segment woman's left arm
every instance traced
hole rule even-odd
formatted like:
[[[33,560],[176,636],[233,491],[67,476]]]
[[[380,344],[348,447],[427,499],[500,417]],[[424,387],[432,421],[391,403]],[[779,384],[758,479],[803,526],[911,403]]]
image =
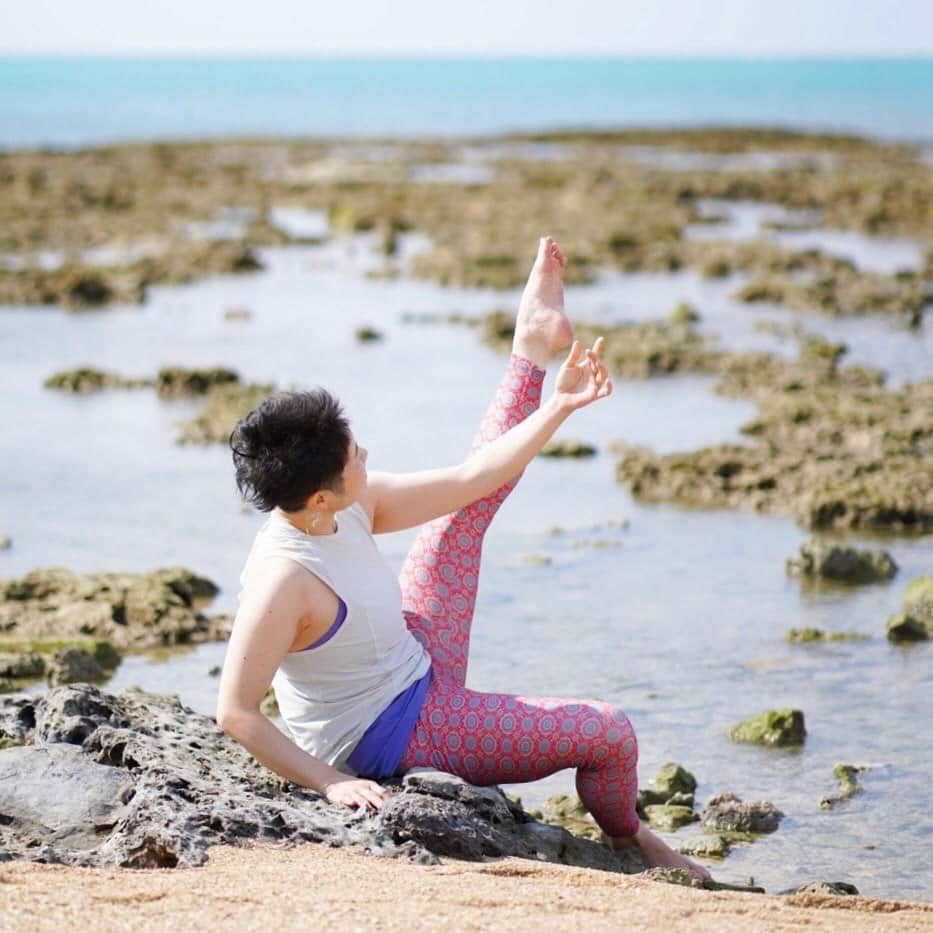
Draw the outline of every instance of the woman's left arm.
[[[374,533],[392,532],[415,526],[455,511],[493,492],[519,475],[572,412],[611,394],[611,384],[601,357],[604,341],[599,337],[592,349],[584,351],[576,340],[558,374],[553,395],[535,412],[457,466],[407,474],[370,473],[366,507],[372,516]]]

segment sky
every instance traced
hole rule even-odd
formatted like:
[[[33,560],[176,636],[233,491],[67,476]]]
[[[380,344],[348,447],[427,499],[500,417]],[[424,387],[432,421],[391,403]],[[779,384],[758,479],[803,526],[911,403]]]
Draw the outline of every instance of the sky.
[[[0,0],[0,54],[104,54],[477,55],[904,55],[933,54],[933,0],[589,0],[536,0],[282,0],[43,0]]]

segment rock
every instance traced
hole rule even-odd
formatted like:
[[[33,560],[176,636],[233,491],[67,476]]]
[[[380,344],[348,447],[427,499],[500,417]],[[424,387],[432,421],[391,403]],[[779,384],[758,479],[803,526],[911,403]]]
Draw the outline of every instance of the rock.
[[[915,619],[927,625],[928,629],[933,629],[933,576],[925,576],[913,579],[904,590],[903,607],[905,611]]]
[[[924,622],[906,613],[902,613],[889,618],[886,624],[886,633],[888,640],[897,643],[909,643],[929,640],[931,636],[930,627]]]
[[[378,342],[385,340],[383,333],[373,328],[366,326],[361,326],[356,329],[354,333],[355,338],[359,343]]]
[[[208,676],[215,677],[220,676],[223,668],[219,665],[212,665],[208,670]]]
[[[42,677],[45,673],[46,663],[42,655],[34,652],[25,652],[21,653],[0,654],[0,678],[25,679],[34,679]]]
[[[853,584],[873,583],[890,579],[897,571],[897,566],[888,552],[881,550],[858,549],[811,539],[801,546],[799,555],[788,559],[786,563],[787,572],[793,575],[830,580]]]
[[[60,371],[48,377],[44,383],[45,387],[64,391],[75,394],[87,394],[110,388],[138,388],[152,385],[151,380],[126,378],[118,374],[86,367],[76,369]]]
[[[857,766],[840,763],[834,767],[833,773],[840,785],[840,790],[838,794],[824,796],[820,801],[820,808],[825,809],[830,809],[838,803],[849,799],[859,793],[862,789],[857,779],[857,774],[870,770],[865,766]]]
[[[699,817],[690,807],[665,804],[649,805],[644,808],[646,818],[651,825],[657,828],[673,832],[685,825],[698,821]]]
[[[55,743],[37,747],[24,746],[8,748],[0,753],[0,808],[5,828],[13,827],[17,837],[27,844],[34,841],[38,848],[47,852],[62,846],[78,854],[100,846],[102,836],[114,827],[127,810],[126,799],[131,796],[134,782],[126,771],[97,763],[82,753],[80,747],[71,744]]]
[[[241,322],[250,320],[252,317],[252,312],[245,308],[229,308],[224,313],[224,319],[228,321]]]
[[[733,725],[728,731],[729,738],[736,742],[760,744],[768,746],[795,746],[803,744],[806,734],[803,712],[792,709],[770,710],[757,716]]]
[[[207,396],[207,401],[201,412],[192,419],[182,424],[178,440],[182,444],[192,443],[196,444],[227,443],[233,429],[238,421],[267,398],[274,390],[274,386],[266,384],[241,385],[234,383],[215,387]]]
[[[724,792],[713,797],[709,800],[701,817],[703,829],[719,833],[748,833],[761,834],[775,831],[784,815],[770,801],[754,801],[746,803],[730,792]]]
[[[12,539],[8,536],[4,535],[0,535],[0,551],[12,549]]]
[[[525,566],[550,566],[553,561],[549,555],[534,553],[519,555],[516,559],[516,563]]]
[[[684,302],[677,305],[668,317],[668,322],[675,325],[680,324],[691,324],[700,321],[701,317],[698,311],[688,303]]]
[[[579,798],[574,795],[561,794],[549,797],[545,802],[543,809],[543,821],[553,825],[559,826],[578,837],[592,840],[597,842],[603,840],[603,833]]]
[[[604,845],[576,837],[558,827],[536,822],[494,787],[473,787],[455,776],[420,770],[386,783],[392,792],[379,812],[333,806],[315,792],[287,783],[258,764],[243,748],[222,733],[211,718],[190,711],[175,698],[130,691],[113,694],[85,684],[53,688],[43,696],[0,697],[0,742],[32,743],[0,751],[0,811],[5,815],[0,856],[84,866],[191,867],[204,863],[211,845],[249,845],[255,840],[359,846],[377,855],[400,857],[431,865],[440,855],[471,859],[512,856],[619,872],[644,868],[634,851],[615,853]]]
[[[224,367],[193,369],[186,369],[178,367],[163,367],[158,372],[155,385],[158,395],[163,398],[180,398],[204,395],[218,387],[240,384],[239,374],[234,370]]]
[[[53,655],[46,672],[49,684],[53,686],[81,682],[94,683],[106,679],[104,668],[96,661],[94,657],[82,649],[73,648],[56,651]]]
[[[691,856],[722,859],[728,854],[732,844],[731,840],[722,835],[714,834],[686,840],[678,845],[677,849],[680,853]]]
[[[697,781],[693,775],[676,762],[667,762],[655,776],[654,783],[655,788],[659,793],[672,795],[679,793],[692,794],[696,791]]]
[[[270,718],[276,718],[280,716],[280,711],[274,689],[270,686],[266,691],[260,705],[260,711],[266,716]]]
[[[855,896],[859,895],[859,891],[854,885],[844,882],[813,881],[802,885],[794,890],[793,894],[820,894],[840,896]]]
[[[867,640],[867,636],[858,633],[844,632],[827,632],[818,628],[805,628],[801,629],[790,629],[785,636],[788,642],[798,644],[821,642],[860,641]]]
[[[537,456],[548,458],[568,458],[577,459],[588,458],[596,455],[597,451],[595,446],[580,441],[566,440],[553,440],[546,443],[539,452]]]
[[[223,636],[222,628],[201,614],[197,605],[218,591],[213,583],[182,568],[169,568],[145,574],[107,573],[80,575],[63,569],[53,568],[33,571],[18,579],[0,581],[0,622],[4,635],[0,640],[0,650],[36,651],[42,653],[72,646],[89,650],[104,667],[115,666],[117,656],[105,657],[106,647],[95,643],[94,639],[110,642],[110,649],[140,651],[160,646],[214,640]]]

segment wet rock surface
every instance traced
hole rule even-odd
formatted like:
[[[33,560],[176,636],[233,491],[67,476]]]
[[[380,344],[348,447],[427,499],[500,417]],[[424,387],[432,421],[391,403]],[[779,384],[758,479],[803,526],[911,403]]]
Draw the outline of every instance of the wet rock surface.
[[[787,560],[786,567],[789,574],[810,579],[823,579],[852,584],[859,584],[886,581],[896,574],[897,566],[890,554],[883,550],[859,549],[853,547],[812,539],[801,545],[799,554]]]
[[[104,640],[119,651],[140,651],[161,646],[217,640],[228,635],[226,627],[206,617],[197,607],[218,593],[215,584],[182,568],[169,568],[145,574],[118,573],[78,574],[58,568],[33,571],[17,579],[0,581],[0,625],[4,633],[0,641],[0,651],[54,650],[75,647],[88,650],[87,641]],[[89,649],[106,668],[111,657],[106,648],[91,644]]]
[[[784,814],[768,801],[758,801],[744,802],[732,792],[724,792],[709,799],[701,817],[703,829],[717,833],[751,833],[758,834],[775,832]]]
[[[856,886],[849,883],[836,881],[832,882],[820,880],[807,883],[798,887],[791,893],[798,894],[821,894],[837,896],[858,896],[859,892]]]
[[[787,641],[793,644],[863,641],[867,640],[867,636],[858,633],[844,632],[830,632],[817,628],[808,628],[798,629],[794,628],[788,631],[785,637]]]
[[[804,743],[806,735],[803,712],[792,709],[769,710],[734,725],[728,731],[729,738],[736,742],[758,744],[769,746],[798,746]]]
[[[0,857],[88,866],[189,867],[204,863],[210,845],[245,844],[257,840],[361,846],[374,853],[431,864],[440,856],[475,859],[508,855],[613,871],[638,871],[643,867],[634,852],[621,853],[532,819],[496,788],[479,788],[442,772],[417,771],[388,783],[394,791],[380,811],[357,811],[328,804],[320,795],[280,780],[219,730],[213,720],[185,708],[176,698],[133,691],[111,694],[88,685],[57,687],[43,697],[12,696],[0,700],[0,744],[11,745],[0,752]]]
[[[200,444],[227,443],[231,433],[237,422],[267,398],[274,390],[274,386],[266,384],[255,384],[245,385],[231,384],[217,387],[208,394],[206,404],[196,416],[181,425],[178,438],[180,444]]]

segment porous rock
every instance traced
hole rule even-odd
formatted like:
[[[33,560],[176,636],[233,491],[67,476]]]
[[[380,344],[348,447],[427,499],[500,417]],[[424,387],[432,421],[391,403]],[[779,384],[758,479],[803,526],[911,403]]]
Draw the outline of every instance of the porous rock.
[[[732,792],[726,792],[713,796],[707,803],[701,818],[703,828],[714,832],[739,833],[769,833],[775,831],[784,815],[774,804],[768,801],[758,801],[744,802]]]
[[[0,857],[88,866],[190,867],[202,864],[213,844],[246,844],[254,840],[360,846],[377,855],[403,857],[430,864],[440,855],[479,860],[492,856],[513,856],[620,872],[640,871],[644,866],[634,851],[619,852],[534,820],[495,787],[475,787],[452,775],[421,770],[385,783],[392,791],[380,811],[354,810],[330,804],[317,793],[280,780],[216,727],[214,720],[184,707],[177,698],[129,690],[114,694],[83,684],[54,688],[42,696],[11,695],[0,700],[0,744],[15,745],[0,752]],[[68,781],[69,794],[54,792]]]
[[[833,882],[821,880],[807,883],[796,888],[793,892],[795,894],[822,894],[840,896],[858,896],[859,892],[856,886],[849,883],[837,881]]]
[[[798,555],[787,560],[786,564],[788,573],[796,576],[829,580],[852,584],[870,583],[888,580],[897,573],[897,566],[890,554],[883,550],[862,549],[810,539],[801,546]]]

